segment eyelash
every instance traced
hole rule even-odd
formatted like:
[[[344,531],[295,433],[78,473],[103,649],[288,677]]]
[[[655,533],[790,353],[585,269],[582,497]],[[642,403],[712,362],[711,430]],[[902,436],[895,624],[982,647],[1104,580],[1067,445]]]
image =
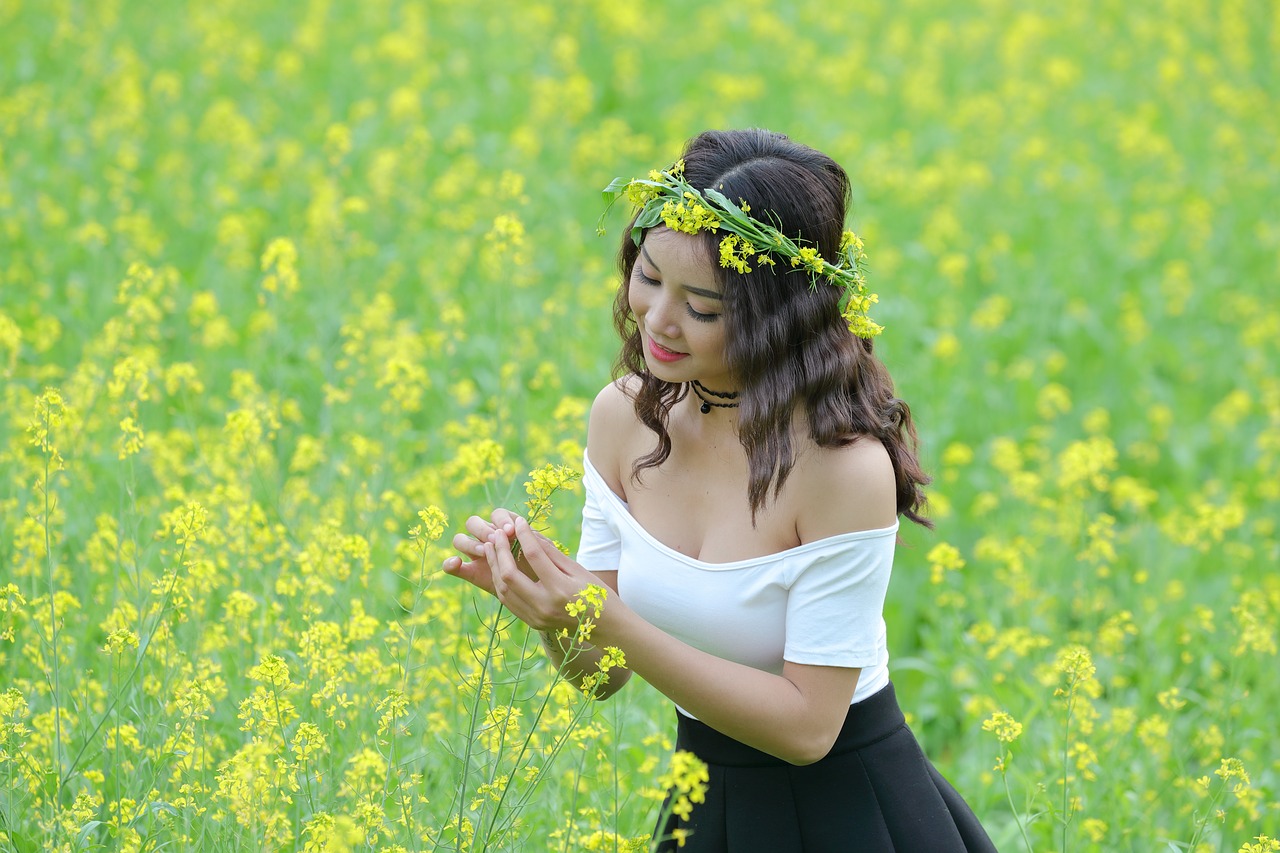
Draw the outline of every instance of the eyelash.
[[[686,310],[689,316],[696,321],[706,323],[711,323],[716,321],[720,315],[713,313],[704,313],[694,310],[690,304],[686,303]],[[635,268],[636,273],[643,282],[651,286],[660,286],[661,282],[648,277],[641,271],[638,265]]]

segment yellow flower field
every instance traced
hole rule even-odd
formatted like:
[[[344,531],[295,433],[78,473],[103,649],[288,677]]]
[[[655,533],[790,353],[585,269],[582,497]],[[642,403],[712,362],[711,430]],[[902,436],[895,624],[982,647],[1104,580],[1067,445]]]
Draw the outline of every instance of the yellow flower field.
[[[1042,3],[982,2],[650,4],[311,0],[295,4],[0,1],[0,851],[183,850],[413,851],[646,850],[666,783],[697,809],[698,766],[675,754],[670,704],[638,680],[607,703],[592,703],[549,671],[535,634],[438,567],[466,516],[498,505],[545,513],[549,533],[573,549],[581,492],[563,466],[580,467],[589,401],[609,377],[617,346],[610,322],[621,211],[596,235],[604,185],[670,163],[686,139],[708,127],[767,126],[828,152],[849,170],[881,335],[876,342],[920,428],[936,532],[904,529],[886,611],[893,678],[923,748],[974,807],[1002,851],[1280,851],[1280,678],[1280,64],[1280,11],[1268,0]]]

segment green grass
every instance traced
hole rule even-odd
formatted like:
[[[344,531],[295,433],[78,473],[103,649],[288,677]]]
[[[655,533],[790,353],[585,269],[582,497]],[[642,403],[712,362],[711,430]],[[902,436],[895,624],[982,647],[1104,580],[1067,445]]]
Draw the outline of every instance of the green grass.
[[[1260,835],[1280,836],[1275,731],[1280,495],[1280,247],[1277,73],[1280,19],[1268,3],[862,4],[852,13],[825,5],[471,4],[0,3],[0,792],[0,849],[454,849],[459,816],[478,827],[474,849],[644,849],[673,729],[667,701],[639,682],[574,723],[578,700],[548,673],[533,640],[492,605],[435,570],[467,514],[522,503],[524,472],[547,463],[579,464],[588,402],[609,377],[617,345],[609,322],[620,214],[596,237],[602,186],[671,161],[686,139],[707,127],[768,126],[828,152],[849,169],[884,335],[877,343],[920,427],[938,531],[905,530],[886,609],[893,676],[924,749],[972,804],[1001,848],[1069,850],[1240,849]],[[262,256],[276,237],[297,247],[298,292],[264,292]],[[1002,709],[1024,725],[1006,760],[1008,791],[993,766],[1003,747],[981,724]],[[1076,683],[1068,730],[1061,652],[1086,647],[1097,674]],[[29,432],[50,387],[70,408],[43,450]],[[517,773],[503,796],[477,790],[510,770],[531,731],[525,756],[544,769],[536,786]],[[439,541],[413,541],[407,531],[429,505],[450,516]],[[579,497],[560,495],[551,528],[572,547]],[[933,581],[938,543],[955,545],[966,565]],[[306,759],[292,744],[304,722],[318,727],[326,746]],[[173,527],[198,504],[209,514],[184,550]],[[520,731],[483,730],[487,713],[520,709]],[[274,654],[290,674],[273,692],[255,668]],[[120,459],[125,418],[146,434],[141,449]],[[1214,773],[1239,758],[1249,783]]]

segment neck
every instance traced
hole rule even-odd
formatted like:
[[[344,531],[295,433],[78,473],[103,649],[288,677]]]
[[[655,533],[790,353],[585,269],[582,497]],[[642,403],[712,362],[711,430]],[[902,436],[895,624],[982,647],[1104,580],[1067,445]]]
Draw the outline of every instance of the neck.
[[[736,391],[718,391],[710,389],[703,385],[698,380],[694,380],[690,383],[693,391],[700,401],[700,411],[704,414],[710,414],[712,410],[717,408],[728,409],[738,408],[737,398],[740,394]]]

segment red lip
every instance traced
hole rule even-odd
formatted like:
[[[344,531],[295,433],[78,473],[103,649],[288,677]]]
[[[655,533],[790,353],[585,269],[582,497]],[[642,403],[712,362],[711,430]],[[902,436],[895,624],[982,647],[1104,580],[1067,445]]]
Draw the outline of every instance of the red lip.
[[[688,356],[688,354],[672,351],[663,347],[651,338],[649,340],[649,349],[653,357],[663,362],[675,362]]]

